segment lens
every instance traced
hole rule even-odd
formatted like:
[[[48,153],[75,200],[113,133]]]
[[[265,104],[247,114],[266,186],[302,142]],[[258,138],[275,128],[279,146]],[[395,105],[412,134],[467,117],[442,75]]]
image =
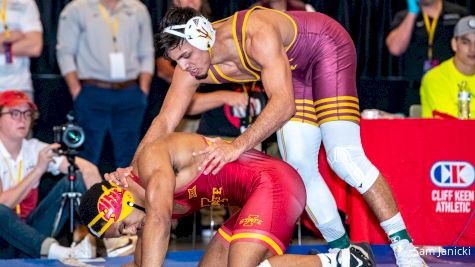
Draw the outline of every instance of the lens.
[[[77,148],[81,146],[84,142],[85,138],[84,137],[84,133],[83,129],[77,126],[73,125],[68,125],[64,131],[63,136],[63,143],[70,148]]]
[[[82,137],[81,133],[78,132],[73,130],[69,132],[68,132],[66,137],[68,141],[69,142],[73,144],[77,144],[81,139]]]

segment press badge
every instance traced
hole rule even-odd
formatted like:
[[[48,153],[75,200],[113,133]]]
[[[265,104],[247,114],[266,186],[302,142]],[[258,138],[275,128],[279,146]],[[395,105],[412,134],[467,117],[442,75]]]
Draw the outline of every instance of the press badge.
[[[110,67],[110,75],[112,79],[118,79],[116,80],[122,79],[122,80],[126,79],[125,62],[125,58],[123,53],[119,52],[109,53]]]
[[[439,61],[437,59],[434,59],[430,60],[425,60],[423,66],[423,74],[425,74],[430,70],[435,67],[439,65]]]

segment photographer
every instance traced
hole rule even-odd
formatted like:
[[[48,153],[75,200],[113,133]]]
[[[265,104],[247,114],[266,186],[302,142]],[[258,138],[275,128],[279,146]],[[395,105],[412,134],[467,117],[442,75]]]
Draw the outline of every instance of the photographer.
[[[47,257],[51,259],[56,258],[88,258],[95,257],[95,249],[88,236],[75,247],[61,247],[56,240],[50,237],[55,216],[58,211],[62,199],[61,194],[67,191],[70,184],[67,176],[60,180],[56,184],[42,201],[38,203],[38,186],[42,176],[46,171],[54,174],[67,173],[69,164],[65,157],[57,155],[56,150],[61,146],[57,144],[47,144],[35,139],[26,139],[37,113],[36,105],[24,93],[17,91],[5,91],[0,94],[0,152],[1,156],[0,167],[0,217],[3,223],[0,229],[0,258],[34,258]],[[77,176],[75,183],[75,190],[82,193],[93,184],[102,180],[96,166],[82,158],[76,158],[76,163],[82,174]],[[68,219],[69,211],[63,212],[59,225],[60,229]]]

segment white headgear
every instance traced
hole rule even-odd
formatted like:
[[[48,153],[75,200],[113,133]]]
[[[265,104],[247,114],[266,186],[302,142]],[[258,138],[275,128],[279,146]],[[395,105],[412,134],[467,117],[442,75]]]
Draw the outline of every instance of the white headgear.
[[[214,45],[216,32],[212,27],[211,23],[203,16],[196,16],[188,20],[186,24],[176,25],[170,26],[165,28],[164,32],[183,38],[188,41],[191,45],[201,50],[207,50]],[[178,31],[176,29],[184,29],[184,32]]]

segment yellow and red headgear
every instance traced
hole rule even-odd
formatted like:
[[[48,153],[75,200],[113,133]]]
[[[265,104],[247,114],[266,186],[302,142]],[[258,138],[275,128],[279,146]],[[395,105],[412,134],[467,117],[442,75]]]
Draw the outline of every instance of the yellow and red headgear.
[[[107,186],[102,185],[102,190],[104,191],[100,196],[97,202],[97,206],[98,214],[88,225],[89,231],[97,237],[101,238],[105,231],[109,228],[111,224],[115,222],[119,222],[128,216],[132,212],[134,204],[134,199],[131,193],[125,189],[118,187],[115,183],[108,181],[113,186],[110,188],[105,187]],[[93,229],[96,224],[102,220],[106,222],[104,226],[98,231]]]

